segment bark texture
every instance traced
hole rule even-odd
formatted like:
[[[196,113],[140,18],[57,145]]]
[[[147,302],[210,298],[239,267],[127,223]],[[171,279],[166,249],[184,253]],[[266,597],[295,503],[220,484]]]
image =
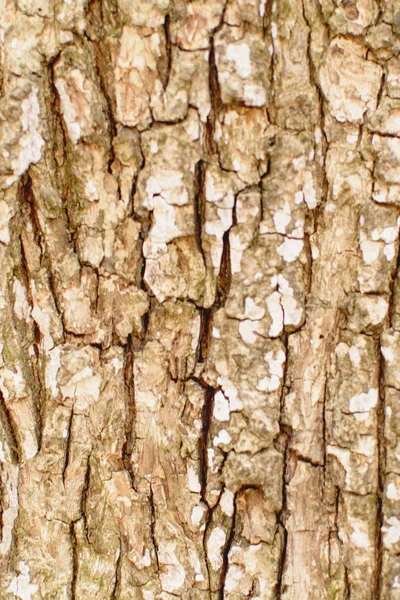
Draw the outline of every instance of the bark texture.
[[[0,0],[1,67],[0,134],[0,459],[1,488],[0,595],[3,600],[224,600],[400,600],[400,276],[398,271],[400,194],[400,4],[391,0]]]

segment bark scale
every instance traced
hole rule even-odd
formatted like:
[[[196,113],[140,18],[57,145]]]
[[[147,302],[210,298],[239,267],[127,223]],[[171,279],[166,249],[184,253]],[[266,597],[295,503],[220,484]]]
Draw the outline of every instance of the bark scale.
[[[400,277],[398,272],[400,208],[400,9],[395,0],[225,0],[1,0],[0,197],[0,454],[1,497],[0,588],[4,600],[166,600],[174,598],[210,600],[400,599]]]

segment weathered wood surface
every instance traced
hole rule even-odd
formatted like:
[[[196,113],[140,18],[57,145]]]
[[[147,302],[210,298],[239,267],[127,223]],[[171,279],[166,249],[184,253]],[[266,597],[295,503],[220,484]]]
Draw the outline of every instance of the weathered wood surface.
[[[3,600],[166,600],[171,599],[400,600],[400,277],[398,273],[400,194],[400,6],[396,0],[150,0],[1,0],[0,197],[0,460],[1,490],[0,595]]]

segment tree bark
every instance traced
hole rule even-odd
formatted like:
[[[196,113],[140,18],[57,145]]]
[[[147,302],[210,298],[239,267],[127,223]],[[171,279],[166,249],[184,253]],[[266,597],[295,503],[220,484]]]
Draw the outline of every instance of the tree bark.
[[[400,5],[394,0],[1,0],[0,197],[0,586],[2,599],[43,600],[241,600],[400,599],[400,277],[398,273],[400,190]]]

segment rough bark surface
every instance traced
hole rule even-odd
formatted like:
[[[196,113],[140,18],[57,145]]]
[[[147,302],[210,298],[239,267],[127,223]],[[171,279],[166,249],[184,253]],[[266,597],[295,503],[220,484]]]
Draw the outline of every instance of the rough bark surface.
[[[1,77],[0,120],[0,591],[3,600],[159,600],[322,599],[399,600],[400,593],[400,275],[398,270],[400,209],[400,4],[389,0],[0,0]]]

